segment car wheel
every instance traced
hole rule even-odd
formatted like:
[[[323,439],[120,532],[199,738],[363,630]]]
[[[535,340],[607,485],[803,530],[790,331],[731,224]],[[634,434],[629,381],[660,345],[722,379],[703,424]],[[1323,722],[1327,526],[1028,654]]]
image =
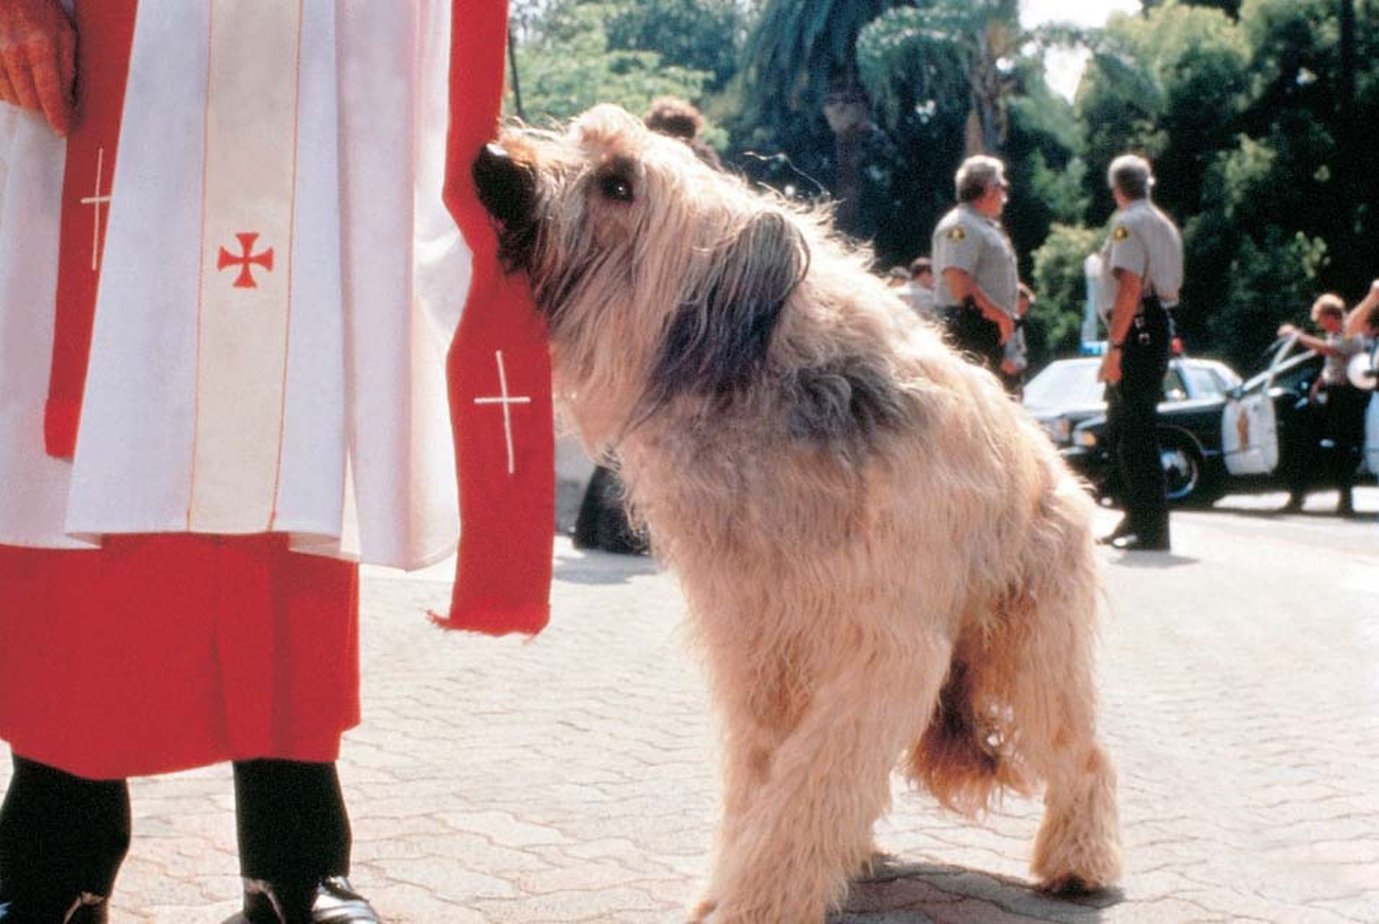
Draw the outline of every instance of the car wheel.
[[[1160,433],[1160,456],[1166,479],[1166,494],[1170,503],[1185,505],[1210,503],[1209,493],[1206,489],[1206,479],[1202,456],[1193,444],[1179,436]]]

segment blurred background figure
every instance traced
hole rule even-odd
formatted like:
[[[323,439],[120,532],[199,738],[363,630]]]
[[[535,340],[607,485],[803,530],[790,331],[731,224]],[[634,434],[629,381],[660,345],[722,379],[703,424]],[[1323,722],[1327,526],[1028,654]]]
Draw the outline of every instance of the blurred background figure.
[[[909,281],[905,288],[905,294],[916,313],[926,320],[937,321],[937,313],[935,307],[935,282],[931,259],[926,256],[920,256],[911,261],[908,268]]]
[[[993,372],[999,371],[1004,345],[1013,332],[1018,283],[1017,254],[1000,218],[1009,195],[1003,161],[982,154],[964,159],[954,178],[957,203],[935,226],[931,245],[936,281],[936,304],[948,327],[950,339],[956,347]]]
[[[722,169],[721,161],[716,151],[699,137],[703,126],[703,116],[699,109],[691,103],[678,97],[662,96],[652,101],[644,120],[650,130],[684,141],[705,163],[717,169]]]
[[[1025,332],[1025,320],[1030,307],[1037,299],[1032,289],[1022,281],[1018,288],[1014,331],[1004,344],[1004,352],[999,371],[999,377],[1007,391],[1018,400],[1022,398],[1025,373],[1029,366],[1027,342]]]
[[[1151,201],[1154,178],[1149,162],[1136,154],[1124,154],[1111,161],[1106,179],[1117,207],[1101,257],[1105,291],[1113,294],[1111,304],[1103,306],[1109,342],[1097,377],[1107,385],[1108,434],[1118,462],[1125,490],[1123,520],[1101,541],[1126,551],[1170,551],[1169,514],[1158,432],[1158,405],[1162,398],[1173,328],[1171,312],[1178,302],[1184,275],[1182,239],[1175,223]]]
[[[1331,292],[1318,297],[1310,310],[1313,323],[1324,332],[1322,338],[1306,333],[1287,322],[1278,328],[1278,336],[1295,337],[1300,344],[1326,357],[1322,371],[1310,390],[1307,409],[1298,417],[1305,438],[1293,442],[1301,451],[1286,464],[1291,494],[1283,512],[1301,511],[1307,494],[1320,474],[1325,482],[1336,486],[1339,493],[1336,513],[1341,516],[1354,516],[1353,487],[1364,441],[1365,416],[1372,393],[1351,383],[1346,373],[1350,359],[1368,349],[1367,337],[1374,335],[1376,311],[1379,307],[1379,280],[1374,280],[1365,299],[1347,314],[1343,299]]]

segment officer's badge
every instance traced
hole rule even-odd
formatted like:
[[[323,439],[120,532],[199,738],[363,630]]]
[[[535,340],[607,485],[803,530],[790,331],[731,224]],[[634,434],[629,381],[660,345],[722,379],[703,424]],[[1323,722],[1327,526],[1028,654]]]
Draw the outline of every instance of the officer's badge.
[[[1118,224],[1113,230],[1111,236],[1113,240],[1118,242],[1126,240],[1130,235],[1128,228],[1122,224]]]
[[[951,241],[958,242],[963,241],[967,237],[964,229],[961,225],[956,225],[949,229],[946,234],[947,239]]]

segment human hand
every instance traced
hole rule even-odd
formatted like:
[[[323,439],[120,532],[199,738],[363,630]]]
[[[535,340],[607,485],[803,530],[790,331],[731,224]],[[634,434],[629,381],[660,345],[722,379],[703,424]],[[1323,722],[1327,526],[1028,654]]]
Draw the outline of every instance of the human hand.
[[[1288,337],[1293,336],[1299,331],[1292,323],[1285,323],[1280,325],[1277,331],[1277,337]]]
[[[24,109],[42,113],[58,136],[66,136],[72,129],[77,118],[74,96],[76,34],[72,23],[57,0],[0,0],[0,100]]]
[[[1121,379],[1121,350],[1117,348],[1109,348],[1104,355],[1098,371],[1097,380],[1109,384],[1117,384]]]
[[[1000,343],[1004,345],[1013,335],[1015,328],[1015,321],[1003,311],[998,313],[998,317],[997,324],[999,332]]]

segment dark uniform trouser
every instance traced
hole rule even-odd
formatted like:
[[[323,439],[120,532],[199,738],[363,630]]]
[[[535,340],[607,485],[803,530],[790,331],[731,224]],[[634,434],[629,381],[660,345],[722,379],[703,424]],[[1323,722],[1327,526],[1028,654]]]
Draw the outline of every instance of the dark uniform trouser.
[[[1342,493],[1342,504],[1348,506],[1350,494],[1354,485],[1364,442],[1365,418],[1371,393],[1347,384],[1329,386],[1326,390],[1328,396],[1325,414],[1325,430],[1334,443],[1333,458],[1335,480]]]
[[[950,340],[957,349],[968,354],[990,371],[998,374],[1003,356],[999,327],[983,315],[975,305],[944,308],[942,314]]]
[[[0,815],[0,921],[59,922],[81,892],[109,896],[131,839],[129,788],[124,780],[89,780],[13,754],[14,770]],[[234,773],[241,875],[277,883],[309,882],[349,872],[351,834],[334,764],[276,760],[235,761]]]
[[[1319,473],[1326,486],[1334,485],[1341,490],[1341,507],[1348,507],[1364,442],[1365,417],[1371,392],[1344,383],[1321,388],[1318,404],[1303,406],[1297,416],[1298,438],[1292,441],[1296,449],[1287,467],[1290,494],[1300,498],[1317,479]],[[1324,452],[1320,444],[1323,437],[1333,442],[1330,450]]]
[[[1133,324],[1123,342],[1121,360],[1121,381],[1108,389],[1108,429],[1124,492],[1125,531],[1151,542],[1169,542],[1168,512],[1166,486],[1157,431],[1158,413],[1169,356],[1169,318],[1156,297],[1143,300]]]

